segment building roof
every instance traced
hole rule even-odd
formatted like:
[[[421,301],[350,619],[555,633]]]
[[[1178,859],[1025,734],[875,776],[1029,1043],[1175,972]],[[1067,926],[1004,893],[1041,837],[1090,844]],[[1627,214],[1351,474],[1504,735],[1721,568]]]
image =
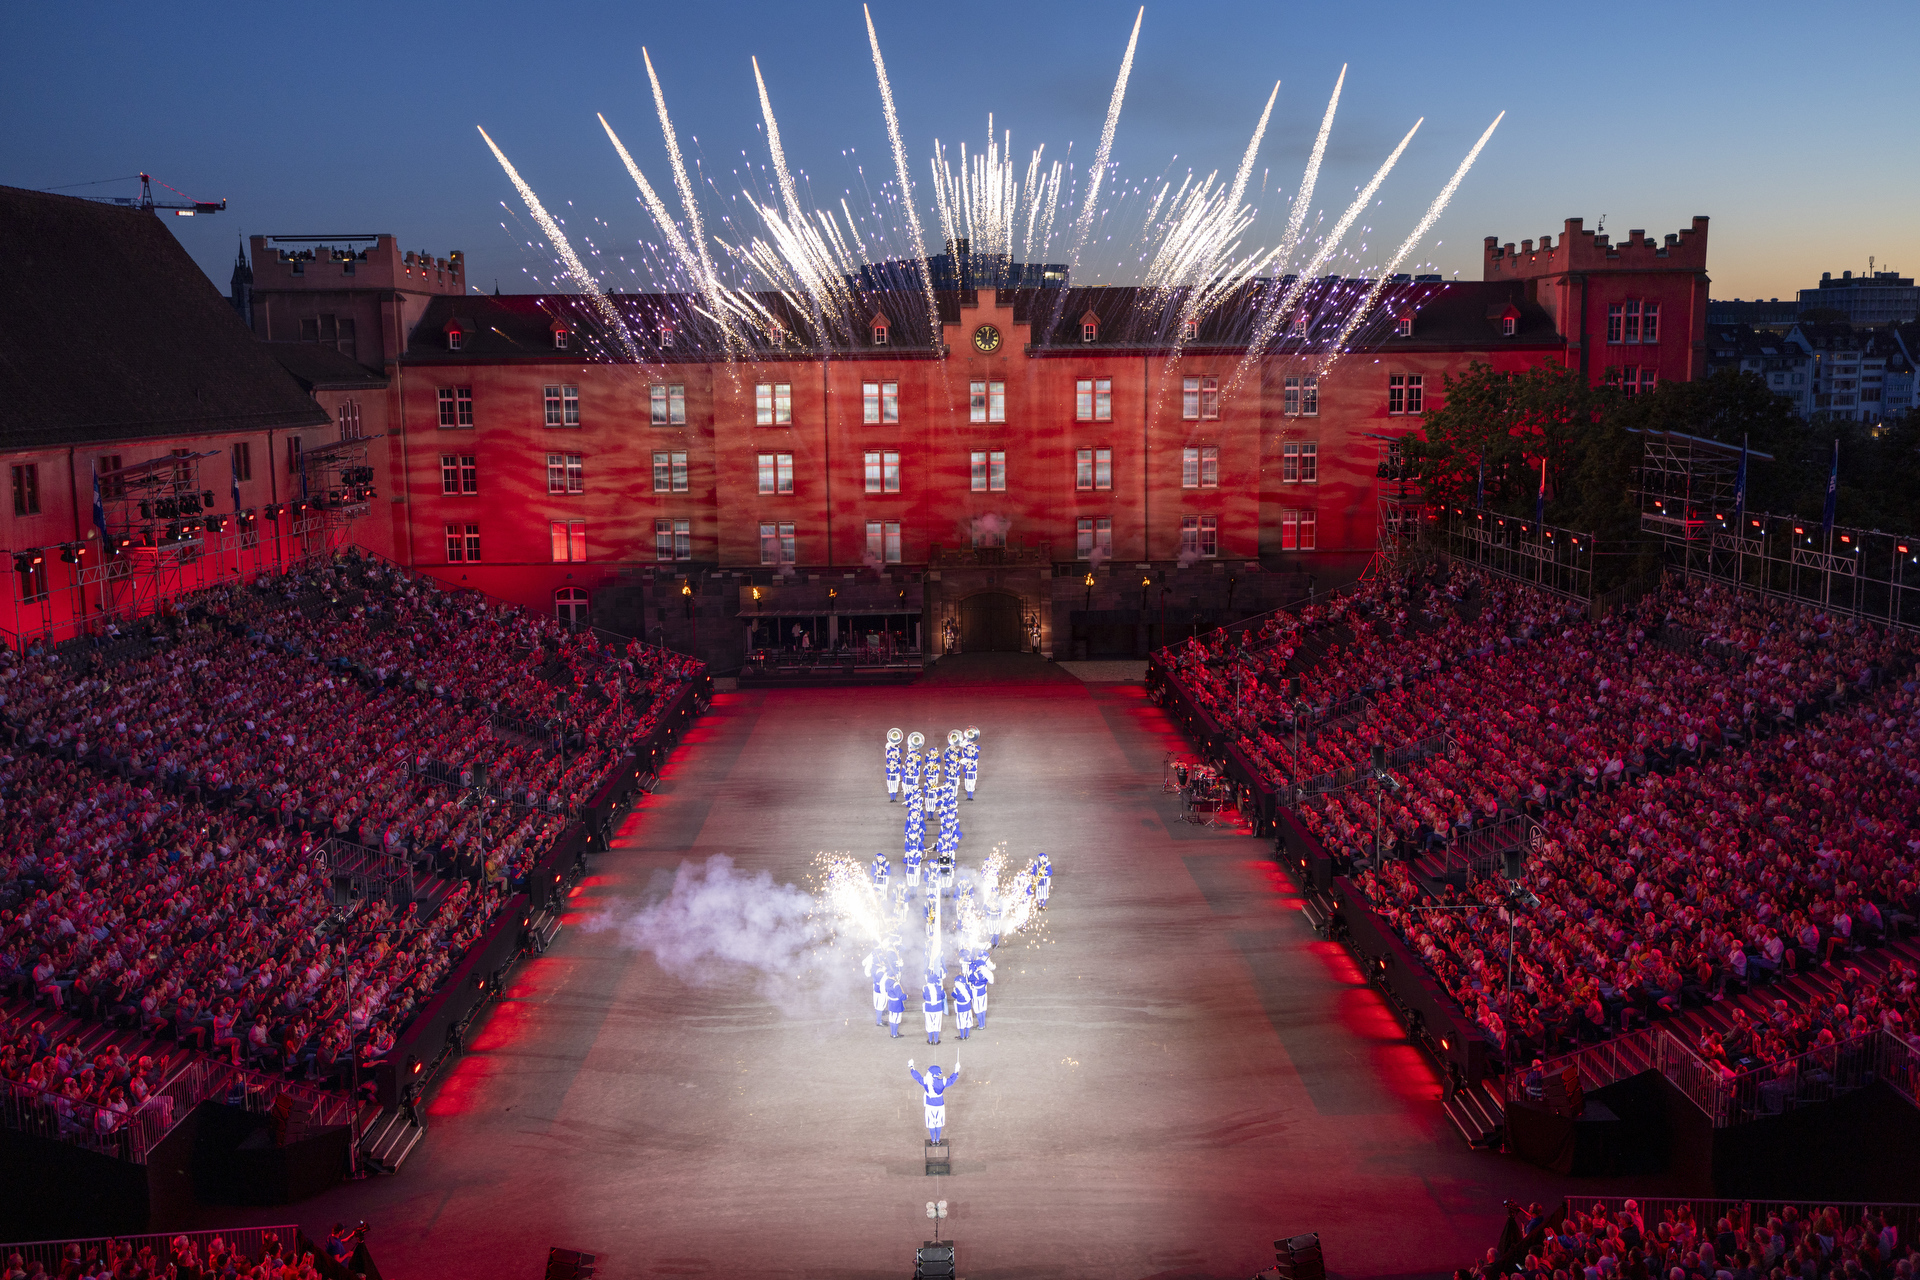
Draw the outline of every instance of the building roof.
[[[389,380],[384,374],[363,365],[334,349],[314,343],[289,343],[266,343],[266,348],[286,371],[306,390],[380,389],[388,385]]]
[[[252,335],[166,226],[150,212],[0,186],[0,292],[0,448],[14,449],[160,436],[325,424],[327,416]]]

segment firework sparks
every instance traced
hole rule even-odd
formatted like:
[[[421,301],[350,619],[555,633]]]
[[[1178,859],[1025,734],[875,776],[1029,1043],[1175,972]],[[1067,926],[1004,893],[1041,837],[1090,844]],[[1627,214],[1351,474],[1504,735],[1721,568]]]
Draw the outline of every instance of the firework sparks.
[[[872,58],[876,72],[900,190],[901,204],[907,221],[911,246],[920,269],[927,305],[932,346],[939,349],[942,334],[938,306],[919,218],[914,206],[907,152],[902,139],[890,84],[869,8],[863,7]]]

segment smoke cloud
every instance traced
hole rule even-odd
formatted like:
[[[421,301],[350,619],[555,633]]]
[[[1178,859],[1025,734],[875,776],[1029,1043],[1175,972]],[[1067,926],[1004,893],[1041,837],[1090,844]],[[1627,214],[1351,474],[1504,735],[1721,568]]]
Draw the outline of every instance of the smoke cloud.
[[[1183,549],[1177,561],[1178,567],[1183,568],[1189,568],[1198,561],[1200,556],[1196,548],[1191,547]]]
[[[1011,521],[1005,516],[995,513],[988,513],[972,519],[970,523],[970,533],[972,544],[976,546],[991,546],[1004,545],[1006,536],[1011,527]]]

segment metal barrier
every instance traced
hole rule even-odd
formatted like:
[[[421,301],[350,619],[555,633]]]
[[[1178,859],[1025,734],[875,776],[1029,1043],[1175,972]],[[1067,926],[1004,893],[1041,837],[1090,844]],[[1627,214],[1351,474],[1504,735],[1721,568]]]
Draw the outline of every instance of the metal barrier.
[[[329,876],[347,878],[359,887],[361,896],[380,896],[400,907],[414,899],[415,887],[412,864],[404,857],[349,841],[337,836],[326,839],[314,848],[315,859]]]

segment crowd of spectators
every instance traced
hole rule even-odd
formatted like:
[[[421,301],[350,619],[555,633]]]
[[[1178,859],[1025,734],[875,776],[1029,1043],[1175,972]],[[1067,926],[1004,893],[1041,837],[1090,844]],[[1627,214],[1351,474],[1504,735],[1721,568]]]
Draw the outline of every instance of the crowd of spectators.
[[[1354,887],[1404,939],[1500,1053],[1522,1062],[1810,967],[1838,964],[1920,917],[1920,709],[1913,655],[1886,629],[1675,577],[1638,605],[1593,622],[1552,598],[1451,568],[1398,583],[1371,582],[1344,599],[1268,622],[1257,643],[1224,634],[1170,651],[1172,675],[1185,693],[1229,726],[1238,748],[1290,801],[1297,820],[1354,874]],[[1920,1019],[1909,975],[1898,969],[1823,1007],[1780,1011],[1746,1043],[1701,1042],[1701,1055],[1728,1073],[1780,1065],[1811,1048],[1878,1026],[1904,1034]],[[1526,997],[1507,1018],[1508,888],[1494,877],[1434,896],[1402,859],[1443,852],[1471,830],[1524,814],[1539,823],[1544,839],[1527,860],[1524,888],[1537,900],[1514,921],[1513,983]],[[1394,788],[1370,786],[1362,771],[1376,742],[1395,752]],[[1299,679],[1303,727],[1288,718],[1287,679]],[[1483,910],[1424,910],[1474,902]]]
[[[85,649],[0,656],[0,989],[33,999],[0,1029],[0,1073],[18,1096],[58,1112],[60,1128],[108,1131],[130,1110],[163,1105],[164,1061],[90,1062],[46,1026],[63,1014],[110,1022],[193,1051],[337,1085],[383,1061],[410,1020],[631,746],[651,733],[664,704],[698,669],[690,659],[635,645],[626,649],[351,556],[319,568],[193,595],[146,633],[114,638],[113,663]],[[445,878],[438,891],[398,903],[377,893],[339,901],[320,847],[339,837]]]
[[[1912,1244],[1883,1211],[1783,1204],[1763,1213],[1746,1204],[1704,1222],[1685,1203],[1663,1210],[1652,1223],[1634,1200],[1628,1200],[1616,1211],[1603,1204],[1570,1211],[1561,1224],[1546,1227],[1542,1240],[1517,1263],[1501,1269],[1495,1249],[1484,1263],[1457,1271],[1455,1280],[1488,1280],[1495,1276],[1522,1276],[1530,1280],[1913,1280],[1916,1261]],[[1515,1225],[1524,1240],[1542,1221],[1538,1205],[1521,1213]]]
[[[265,1231],[257,1253],[215,1234],[203,1246],[194,1236],[178,1235],[161,1247],[120,1239],[70,1243],[54,1263],[27,1259],[17,1252],[8,1255],[0,1280],[322,1280],[322,1263],[312,1251],[298,1252],[293,1242],[282,1242],[274,1231]]]

